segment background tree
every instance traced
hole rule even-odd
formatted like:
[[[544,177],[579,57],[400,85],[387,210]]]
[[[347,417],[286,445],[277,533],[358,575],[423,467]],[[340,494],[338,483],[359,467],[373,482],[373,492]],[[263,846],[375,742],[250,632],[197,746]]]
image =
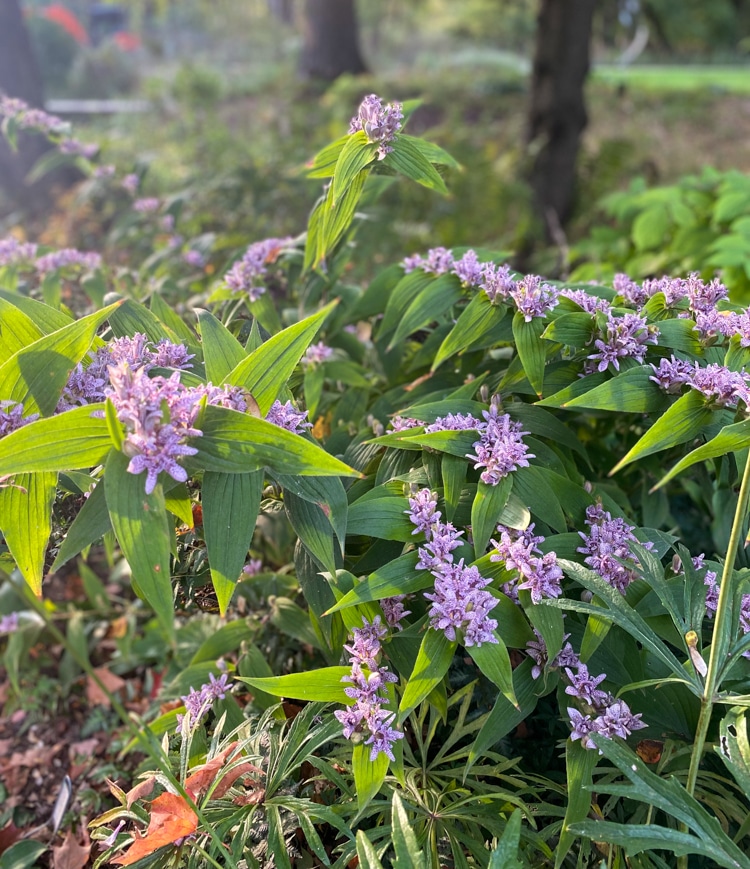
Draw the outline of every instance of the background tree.
[[[299,72],[305,78],[332,81],[344,73],[359,74],[367,71],[359,45],[359,32],[354,0],[305,0],[303,19],[303,49],[300,57]]]

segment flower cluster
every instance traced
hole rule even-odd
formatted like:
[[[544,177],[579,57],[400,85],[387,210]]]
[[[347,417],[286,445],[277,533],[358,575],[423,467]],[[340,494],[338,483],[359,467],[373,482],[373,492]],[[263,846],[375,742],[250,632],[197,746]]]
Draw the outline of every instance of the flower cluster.
[[[623,594],[627,588],[638,576],[637,570],[640,566],[630,547],[631,543],[639,543],[633,532],[634,527],[621,518],[615,518],[598,503],[587,508],[585,521],[589,529],[588,533],[578,532],[585,544],[576,551],[585,555],[584,563],[597,573],[611,585]],[[640,543],[647,550],[653,547],[652,542]]]
[[[13,612],[9,614],[0,616],[0,634],[8,634],[13,633],[18,630],[19,622],[18,612]]]
[[[443,417],[437,417],[433,423],[425,427],[425,433],[429,433],[441,431],[449,431],[468,430],[484,428],[485,424],[480,420],[470,414],[454,414],[450,413]]]
[[[459,538],[463,534],[451,524],[441,522],[441,512],[436,509],[436,498],[428,488],[417,491],[409,500],[410,509],[405,511],[416,528],[414,533],[423,532],[426,538],[426,544],[418,549],[419,559],[417,569],[430,571],[435,579],[434,593],[425,593],[424,597],[432,603],[429,613],[431,627],[442,631],[449,640],[456,640],[456,630],[462,630],[464,645],[468,647],[497,642],[494,632],[498,622],[488,616],[497,604],[492,594],[484,589],[491,581],[481,576],[476,566],[466,566],[463,559],[454,562],[453,551],[462,544]]]
[[[448,273],[452,270],[454,262],[454,258],[451,251],[443,247],[439,247],[428,250],[427,258],[416,255],[403,259],[402,267],[407,274],[418,268],[425,272],[437,276]]]
[[[156,197],[144,197],[136,200],[133,204],[133,210],[140,214],[146,215],[158,212],[161,207],[161,201]]]
[[[512,421],[509,415],[499,413],[497,397],[493,397],[490,410],[482,412],[486,422],[479,423],[480,439],[473,444],[475,454],[467,454],[467,458],[473,460],[475,469],[484,468],[480,476],[481,481],[489,485],[497,485],[500,480],[519,467],[528,467],[530,458],[536,457],[528,451],[522,439],[528,432],[524,431],[520,423]]]
[[[397,630],[402,630],[401,621],[408,615],[412,612],[406,609],[403,602],[407,599],[408,595],[397,595],[392,597],[382,599],[380,603],[387,622],[388,626]]]
[[[684,384],[700,392],[714,407],[736,407],[738,402],[743,402],[746,406],[750,406],[750,374],[744,371],[734,371],[717,363],[712,363],[704,367],[671,356],[670,359],[660,359],[658,366],[652,364],[654,374],[649,378],[656,383],[667,393],[679,393]]]
[[[280,253],[292,244],[293,240],[290,236],[285,238],[270,238],[254,243],[248,247],[241,259],[235,262],[224,278],[225,285],[234,293],[248,293],[250,303],[256,301],[267,291],[264,281],[268,273],[269,265],[275,263]]]
[[[204,684],[197,690],[191,687],[189,693],[181,697],[185,706],[186,714],[177,714],[177,731],[181,732],[183,719],[187,717],[190,728],[195,728],[216,699],[223,699],[230,687],[227,674],[223,673],[218,679],[213,674],[209,674],[209,682]]]
[[[561,582],[563,573],[557,562],[557,556],[555,552],[542,553],[538,545],[544,542],[545,537],[534,535],[534,523],[521,532],[502,525],[496,526],[500,536],[499,541],[490,540],[497,552],[490,555],[490,561],[504,562],[507,570],[516,570],[519,576],[503,586],[503,592],[517,602],[517,589],[529,590],[533,604],[537,604],[544,598],[557,598],[562,594]]]
[[[11,266],[23,266],[30,267],[36,256],[37,250],[37,245],[33,243],[27,243],[18,241],[15,237],[10,236],[0,240],[0,267]]]
[[[12,400],[2,400],[0,403],[0,438],[5,436],[38,418],[40,414],[36,413],[24,417],[24,408],[22,403],[18,403]]]
[[[381,752],[389,758],[394,761],[393,744],[403,737],[403,733],[391,726],[396,714],[384,708],[388,699],[385,693],[387,684],[397,682],[397,677],[386,668],[379,666],[382,639],[387,635],[387,628],[381,624],[380,616],[376,616],[371,624],[363,616],[363,627],[352,629],[352,644],[343,646],[349,654],[351,673],[341,680],[352,684],[345,689],[345,694],[355,702],[344,710],[337,710],[334,714],[342,725],[344,738],[351,739],[354,734],[370,733],[364,743],[371,746],[370,758],[373,762]]]
[[[505,301],[516,287],[516,282],[513,278],[509,266],[506,265],[498,266],[493,263],[487,263],[483,266],[481,278],[477,286],[483,290],[492,304]]]
[[[363,130],[369,143],[378,144],[377,154],[379,160],[384,159],[393,149],[391,143],[402,126],[403,115],[402,104],[398,102],[389,103],[384,106],[381,99],[375,93],[365,97],[359,107],[357,115],[350,120],[349,135]]]
[[[59,135],[67,133],[70,128],[69,124],[58,117],[50,114],[40,109],[33,108],[27,103],[19,98],[10,97],[0,93],[0,118],[13,121],[19,129],[41,132],[46,135]]]
[[[647,325],[646,318],[636,314],[625,314],[621,316],[615,316],[610,312],[607,316],[605,329],[601,337],[594,341],[597,352],[588,356],[590,370],[606,371],[610,364],[619,372],[621,358],[632,358],[642,364],[648,345],[657,343],[659,333],[657,327]]]
[[[703,580],[706,587],[706,610],[710,618],[715,617],[718,603],[720,585],[718,581],[716,572],[707,569]],[[740,602],[739,626],[743,634],[750,634],[750,593],[743,595]],[[703,569],[703,556],[693,557],[693,566],[697,569]],[[743,657],[750,659],[750,649],[742,653]]]
[[[526,322],[530,322],[534,318],[543,316],[559,303],[559,292],[556,287],[543,282],[542,278],[536,275],[526,275],[510,289],[509,294],[515,302],[518,311],[523,315]]]
[[[102,259],[98,253],[90,252],[83,252],[73,248],[67,248],[51,252],[38,258],[36,262],[36,269],[42,276],[54,271],[73,268],[88,272],[95,271],[101,267]]]
[[[283,404],[276,399],[266,415],[266,420],[271,423],[296,434],[302,434],[307,429],[311,428],[312,424],[308,420],[307,411],[298,411],[290,400]]]
[[[607,314],[611,311],[611,304],[606,299],[591,295],[582,289],[562,289],[559,295],[572,301],[586,312],[592,314],[599,312]]]
[[[534,628],[535,639],[526,642],[526,652],[534,662],[531,672],[533,680],[539,679],[546,668],[561,669],[578,665],[579,659],[568,640],[570,634],[565,634],[563,638],[564,645],[553,661],[549,662],[548,650],[542,635]]]
[[[302,359],[302,364],[316,364],[324,362],[330,359],[333,355],[334,350],[321,341],[308,347],[305,354]]]

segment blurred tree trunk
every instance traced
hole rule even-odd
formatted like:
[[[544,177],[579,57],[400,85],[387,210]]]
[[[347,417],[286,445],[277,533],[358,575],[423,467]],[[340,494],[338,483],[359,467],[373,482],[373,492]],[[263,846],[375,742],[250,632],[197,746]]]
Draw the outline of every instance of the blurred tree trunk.
[[[367,71],[359,46],[359,35],[354,0],[304,0],[303,31],[304,41],[299,70],[302,77],[332,81],[344,73],[357,74]]]
[[[272,15],[284,24],[291,25],[294,21],[294,17],[293,0],[268,0],[269,9]]]
[[[584,98],[584,86],[589,67],[592,20],[597,0],[540,0],[533,65],[527,133],[527,143],[535,154],[529,177],[535,200],[535,204],[550,239],[555,240],[561,235],[561,227],[571,213],[575,190],[576,162],[582,133],[588,121]]]

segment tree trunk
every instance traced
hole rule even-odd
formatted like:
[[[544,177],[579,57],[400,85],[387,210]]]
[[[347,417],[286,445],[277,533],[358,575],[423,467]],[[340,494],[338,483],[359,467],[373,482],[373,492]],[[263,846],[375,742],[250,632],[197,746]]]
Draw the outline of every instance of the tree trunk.
[[[303,23],[304,44],[300,59],[299,71],[303,78],[332,81],[344,73],[359,74],[367,71],[360,50],[356,12],[354,0],[305,0]]]
[[[34,107],[43,108],[43,85],[21,9],[19,0],[0,0],[0,91],[11,97],[19,97]],[[0,187],[14,204],[32,212],[39,211],[48,205],[51,188],[54,184],[70,182],[74,176],[79,177],[76,170],[69,171],[64,168],[48,175],[31,185],[27,184],[26,178],[30,170],[51,146],[43,135],[35,133],[23,133],[18,136],[17,151],[13,151],[0,133]]]
[[[588,121],[584,98],[584,84],[589,68],[592,21],[597,0],[540,0],[528,119],[527,142],[537,152],[529,175],[536,206],[550,239],[560,235],[560,227],[570,215],[574,199],[576,162],[582,133]]]
[[[292,25],[294,22],[294,10],[292,0],[268,0],[269,10],[273,16],[285,25]]]

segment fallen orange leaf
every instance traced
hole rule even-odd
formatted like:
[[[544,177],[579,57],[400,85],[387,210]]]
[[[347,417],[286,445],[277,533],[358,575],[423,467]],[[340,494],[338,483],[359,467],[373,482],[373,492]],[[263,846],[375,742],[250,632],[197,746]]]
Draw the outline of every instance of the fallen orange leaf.
[[[151,804],[150,822],[144,837],[137,834],[135,840],[126,852],[112,859],[111,863],[125,866],[131,865],[166,845],[173,844],[179,840],[196,832],[198,824],[198,817],[183,797],[167,792],[156,798]]]

